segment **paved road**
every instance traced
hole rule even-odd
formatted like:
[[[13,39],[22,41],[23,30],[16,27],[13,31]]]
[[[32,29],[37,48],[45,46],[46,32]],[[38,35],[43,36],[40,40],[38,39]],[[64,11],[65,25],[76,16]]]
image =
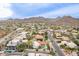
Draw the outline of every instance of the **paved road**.
[[[38,53],[49,54],[49,52],[43,51],[37,51],[27,50],[29,51],[21,52],[16,52],[10,53],[6,53],[6,56],[14,56],[12,55],[20,56],[24,56],[28,54],[29,53],[36,53],[37,54]]]
[[[13,53],[5,53],[6,56],[23,56],[23,52],[15,52]]]
[[[41,53],[45,54],[49,54],[51,52],[45,51],[40,51],[30,50],[31,49],[27,50],[22,54],[24,55],[28,55],[28,53],[33,53],[37,54]]]
[[[43,51],[25,51],[28,53],[40,53],[49,54],[49,52]]]
[[[59,46],[58,46],[56,41],[54,40],[56,39],[51,36],[51,32],[49,30],[48,32],[48,37],[52,43],[52,45],[55,49],[59,56],[65,56],[63,52],[61,50]]]

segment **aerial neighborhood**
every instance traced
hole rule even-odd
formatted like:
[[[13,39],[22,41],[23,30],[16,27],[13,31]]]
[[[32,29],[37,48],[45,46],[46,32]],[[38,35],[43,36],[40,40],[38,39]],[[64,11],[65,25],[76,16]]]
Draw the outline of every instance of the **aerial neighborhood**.
[[[78,28],[79,24],[78,25],[79,21],[79,20],[75,20],[75,23],[73,19],[74,18],[67,16],[63,16],[65,17],[61,18],[61,22],[59,22],[59,20],[54,21],[50,19],[45,18],[47,19],[41,17],[29,18],[29,20],[25,19],[19,20],[20,21],[16,20],[11,20],[11,19],[6,21],[6,20],[1,22],[0,20],[0,56],[13,56],[11,55],[18,56],[79,56],[79,26]],[[43,20],[37,20],[41,18]],[[68,20],[69,19],[71,20]],[[66,21],[68,22],[65,22]]]

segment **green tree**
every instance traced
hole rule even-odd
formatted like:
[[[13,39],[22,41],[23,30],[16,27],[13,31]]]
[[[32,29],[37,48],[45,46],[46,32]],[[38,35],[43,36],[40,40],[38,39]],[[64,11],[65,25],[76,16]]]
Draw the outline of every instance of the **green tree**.
[[[54,53],[53,49],[51,49],[50,54],[54,56],[55,56],[55,51]]]
[[[45,32],[45,40],[49,39],[48,38],[48,34],[49,33]]]
[[[65,48],[67,46],[63,45],[60,45],[61,48]]]
[[[78,40],[74,40],[74,43],[78,45],[79,47],[79,41]]]
[[[32,31],[32,35],[37,34],[35,31]]]
[[[79,34],[75,37],[77,37],[78,40],[79,38]]]
[[[78,49],[76,48],[65,47],[66,50],[76,51]]]
[[[22,44],[16,46],[18,52],[23,52],[27,47],[26,43],[22,43]]]

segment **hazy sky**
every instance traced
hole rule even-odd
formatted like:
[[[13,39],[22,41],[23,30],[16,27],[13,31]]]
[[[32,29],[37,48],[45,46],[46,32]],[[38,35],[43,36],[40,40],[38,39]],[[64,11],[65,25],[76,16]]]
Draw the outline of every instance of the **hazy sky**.
[[[53,18],[54,17],[68,15],[75,17],[78,17],[79,19],[79,4],[75,3],[76,4],[66,3],[65,4],[59,3],[60,4],[56,3],[58,4],[52,3],[53,4],[49,3],[50,4],[46,3],[48,4],[44,3],[43,4],[41,3],[25,3],[27,4],[23,3],[25,4],[20,3],[16,3],[10,4],[11,3],[1,4],[0,2],[0,18],[12,18],[10,17],[15,18],[22,18],[27,17],[31,17],[35,16],[33,17],[37,16],[41,16],[50,18],[51,16]]]

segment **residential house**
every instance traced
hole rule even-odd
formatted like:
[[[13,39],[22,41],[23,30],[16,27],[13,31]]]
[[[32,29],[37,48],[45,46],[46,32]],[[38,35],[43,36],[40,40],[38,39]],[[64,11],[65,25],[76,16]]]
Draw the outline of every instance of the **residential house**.
[[[11,51],[12,52],[16,51],[16,47],[17,45],[22,43],[23,38],[21,37],[17,37],[13,39],[14,40],[9,41],[8,45],[7,43],[7,47],[6,51]]]

